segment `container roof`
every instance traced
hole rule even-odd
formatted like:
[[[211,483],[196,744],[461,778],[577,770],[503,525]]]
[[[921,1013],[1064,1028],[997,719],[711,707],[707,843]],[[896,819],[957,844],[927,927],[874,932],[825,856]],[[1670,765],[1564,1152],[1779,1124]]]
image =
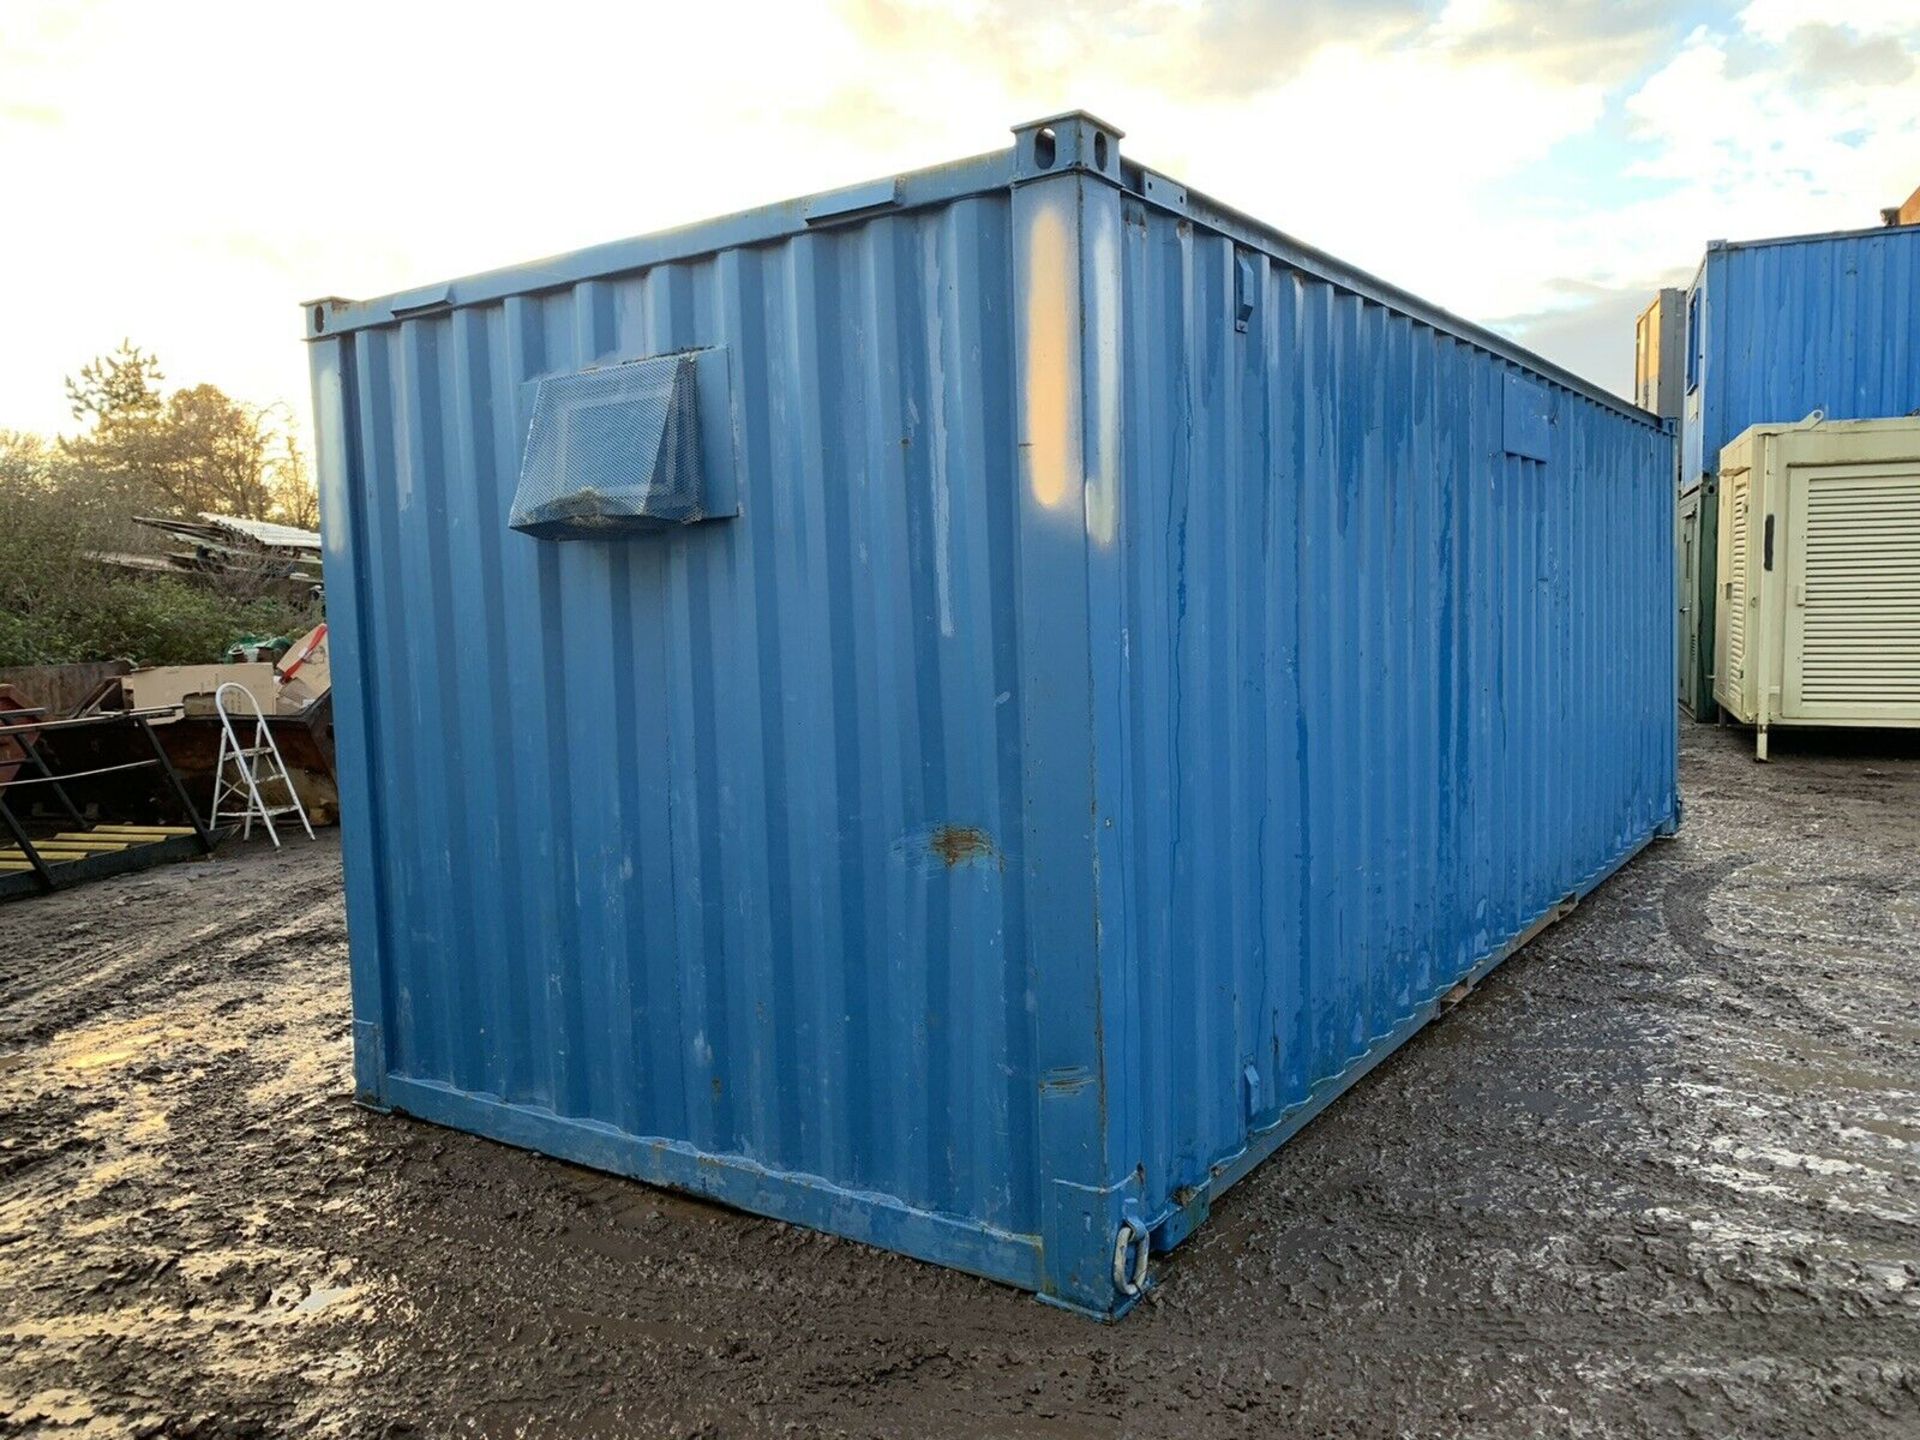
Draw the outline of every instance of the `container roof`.
[[[309,341],[514,296],[540,293],[742,246],[763,243],[878,213],[899,214],[1009,187],[1023,179],[1011,148],[786,201],[364,301],[328,295],[303,302]],[[1122,156],[1119,167],[1125,189],[1146,203],[1156,205],[1270,255],[1277,261],[1401,313],[1532,372],[1566,390],[1657,429],[1665,425],[1657,416],[1481,325],[1465,319]],[[1018,133],[1071,121],[1094,126],[1118,140],[1123,131],[1082,111],[1069,111],[1012,127]]]
[[[1758,422],[1745,428],[1735,439],[1764,434],[1782,434],[1816,430],[1842,433],[1911,431],[1920,432],[1920,411],[1912,415],[1832,420],[1811,416],[1795,421]]]
[[[1741,240],[1714,239],[1708,242],[1706,248],[1710,251],[1742,250],[1772,246],[1794,245],[1878,238],[1920,238],[1920,225],[1887,225],[1883,224],[1853,229],[1806,233]]]

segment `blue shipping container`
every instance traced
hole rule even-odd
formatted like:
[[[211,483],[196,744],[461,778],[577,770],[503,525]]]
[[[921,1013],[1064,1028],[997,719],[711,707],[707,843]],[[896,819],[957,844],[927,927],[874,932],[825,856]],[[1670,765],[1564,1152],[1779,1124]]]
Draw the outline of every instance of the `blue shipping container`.
[[[331,591],[359,1094],[365,1101],[980,1273],[1097,1315],[1117,1314],[1220,1193],[1476,979],[1676,821],[1670,435],[1651,417],[1512,346],[1121,158],[1119,131],[1079,112],[1017,128],[1014,150],[382,300],[308,305]]]
[[[1820,409],[1828,419],[1865,419],[1906,415],[1920,407],[1920,225],[1737,242],[1711,241],[1686,297],[1685,397],[1681,427],[1681,492],[1699,488],[1701,545],[1691,622],[1696,636],[1694,674],[1682,683],[1693,713],[1704,721],[1718,717],[1711,699],[1718,584],[1716,545],[1719,453],[1752,424],[1795,422]]]

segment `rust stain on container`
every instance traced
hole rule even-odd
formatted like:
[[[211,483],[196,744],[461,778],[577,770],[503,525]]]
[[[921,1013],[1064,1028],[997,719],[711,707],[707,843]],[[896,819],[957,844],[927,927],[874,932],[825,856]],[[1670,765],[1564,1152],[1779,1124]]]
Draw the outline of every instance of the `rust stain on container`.
[[[934,828],[929,838],[929,846],[949,868],[974,861],[999,861],[999,852],[988,833],[978,827],[959,825],[944,825]]]

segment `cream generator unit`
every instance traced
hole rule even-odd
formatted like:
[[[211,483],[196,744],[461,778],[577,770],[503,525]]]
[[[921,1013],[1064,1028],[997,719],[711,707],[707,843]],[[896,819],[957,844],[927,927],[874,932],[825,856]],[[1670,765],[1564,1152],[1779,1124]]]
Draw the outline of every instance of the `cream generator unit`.
[[[1713,695],[1735,720],[1756,727],[1756,758],[1765,760],[1770,726],[1920,727],[1920,417],[1824,423],[1817,412],[1798,424],[1768,424],[1749,427],[1721,451],[1717,555],[1719,586]]]

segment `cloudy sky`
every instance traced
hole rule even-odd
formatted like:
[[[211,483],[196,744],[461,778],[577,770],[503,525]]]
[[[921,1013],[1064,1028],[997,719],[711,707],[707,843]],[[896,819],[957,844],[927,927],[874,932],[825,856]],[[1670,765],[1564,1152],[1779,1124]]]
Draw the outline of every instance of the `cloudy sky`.
[[[70,430],[60,378],[126,335],[161,355],[171,383],[208,380],[248,399],[307,405],[298,299],[377,294],[1008,144],[1011,123],[1062,108],[1088,107],[1127,131],[1126,153],[1467,316],[1490,323],[1616,391],[1630,388],[1632,317],[1658,284],[1684,282],[1707,239],[1866,226],[1920,184],[1920,0],[1706,4],[1373,0],[1046,0],[788,0],[784,3],[431,4],[397,0],[0,0],[0,171],[9,201],[0,231],[0,427]]]

